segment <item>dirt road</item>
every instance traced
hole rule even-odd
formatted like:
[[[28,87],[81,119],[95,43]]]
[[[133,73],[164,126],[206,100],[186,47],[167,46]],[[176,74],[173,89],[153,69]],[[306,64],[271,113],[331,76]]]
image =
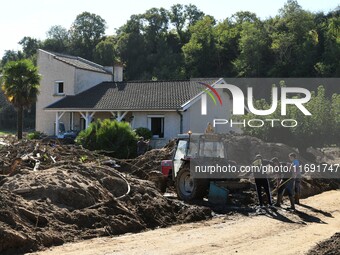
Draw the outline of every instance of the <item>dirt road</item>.
[[[204,222],[180,225],[136,234],[131,234],[110,238],[100,238],[67,244],[34,254],[59,255],[81,255],[140,254],[258,254],[304,254],[317,243],[340,231],[340,190],[327,192],[301,200],[303,206],[297,206],[298,211],[294,214],[283,209],[276,210],[270,210],[264,215],[236,215],[219,217]]]

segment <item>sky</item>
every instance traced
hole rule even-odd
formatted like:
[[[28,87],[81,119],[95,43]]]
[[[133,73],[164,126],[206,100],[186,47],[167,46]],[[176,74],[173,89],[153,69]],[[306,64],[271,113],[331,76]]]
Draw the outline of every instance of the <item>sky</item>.
[[[99,15],[106,20],[107,26],[106,35],[114,34],[115,30],[125,23],[132,14],[140,14],[153,7],[163,7],[168,9],[173,5],[178,3],[183,4],[194,4],[202,11],[207,14],[214,16],[217,20],[222,20],[230,16],[238,11],[250,11],[255,13],[262,19],[277,15],[279,9],[282,8],[286,0],[181,0],[123,0],[119,1],[111,0],[60,0],[56,1],[42,0],[6,0],[1,2],[0,23],[0,59],[3,55],[5,50],[20,50],[18,43],[24,36],[28,36],[43,40],[46,38],[46,33],[52,25],[60,25],[68,29],[78,14],[87,11]],[[322,11],[326,13],[336,8],[339,4],[339,0],[297,0],[303,9],[315,12]]]

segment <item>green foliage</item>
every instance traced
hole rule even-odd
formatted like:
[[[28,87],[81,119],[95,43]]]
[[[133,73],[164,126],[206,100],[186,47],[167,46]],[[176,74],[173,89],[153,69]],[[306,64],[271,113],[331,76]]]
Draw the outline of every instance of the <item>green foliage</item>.
[[[47,39],[41,42],[34,38],[26,36],[19,42],[23,47],[23,51],[6,51],[1,62],[3,67],[8,61],[29,58],[34,61],[36,57],[36,50],[39,46],[47,50],[79,56],[103,65],[111,65],[116,61],[123,63],[125,67],[124,77],[128,80],[150,80],[154,77],[159,80],[172,79],[186,79],[194,77],[340,77],[340,63],[338,59],[340,54],[340,13],[338,8],[326,14],[322,13],[312,13],[303,9],[296,0],[288,0],[276,15],[263,20],[259,19],[254,13],[247,11],[240,11],[216,23],[214,17],[206,15],[194,5],[188,5],[176,4],[168,9],[160,8],[152,8],[140,14],[132,15],[124,25],[117,29],[115,34],[105,36],[106,21],[98,15],[88,12],[84,12],[78,15],[69,29],[53,25],[47,33]]]
[[[41,132],[39,131],[35,131],[27,134],[27,139],[32,140],[36,139],[40,139],[45,135]]]
[[[183,46],[182,50],[183,50],[186,72],[190,77],[198,77],[201,75],[204,77],[214,77],[217,64],[216,59],[217,54],[217,50],[216,41],[214,35],[214,30],[215,20],[210,16],[205,16],[203,19],[196,22],[195,25],[191,26],[189,30],[191,34],[191,37],[188,43]]]
[[[140,127],[135,130],[136,134],[140,137],[142,137],[147,140],[151,139],[153,134],[152,135],[152,131],[149,129],[144,127]]]
[[[102,120],[104,121],[99,120],[90,124],[86,130],[81,131],[75,141],[80,144],[86,148],[92,150],[102,150],[107,152],[118,158],[130,158],[136,156],[136,149],[137,137],[136,133],[132,130],[128,123],[124,122],[112,121],[108,119]]]
[[[83,57],[83,58],[93,60],[93,51],[96,46],[101,40],[105,34],[106,22],[103,18],[98,15],[91,13],[87,12],[83,12],[77,16],[70,29],[71,46],[72,52],[76,55]]]
[[[240,34],[239,45],[240,54],[237,58],[233,63],[237,72],[238,72],[238,76],[245,77],[260,77],[264,76],[267,68],[267,62],[270,55],[269,48],[269,39],[264,28],[262,24],[256,23],[244,22],[242,25],[242,30]]]
[[[79,163],[84,163],[88,160],[88,156],[86,155],[82,155],[79,160],[81,162]]]
[[[275,142],[282,142],[298,148],[303,154],[309,146],[320,147],[333,144],[340,141],[339,137],[340,129],[339,127],[340,119],[339,115],[340,111],[340,95],[335,93],[330,101],[325,95],[325,89],[323,86],[319,86],[316,92],[312,92],[312,99],[304,106],[311,112],[312,116],[306,116],[296,107],[288,104],[286,116],[281,116],[281,103],[279,102],[277,109],[273,114],[262,116],[258,116],[251,113],[247,114],[245,118],[246,120],[255,119],[280,119],[295,119],[298,123],[297,127],[287,128],[277,124],[272,128],[268,124],[260,128],[252,128],[247,126],[244,130],[245,133],[262,139],[266,141]],[[270,105],[263,99],[254,102],[254,108],[263,110],[270,108]]]
[[[24,57],[23,52],[19,51],[10,50],[6,50],[2,58],[1,63],[2,66],[5,66],[8,62],[13,61],[17,61],[23,59],[24,59]]]
[[[37,51],[41,46],[41,42],[38,40],[34,38],[27,36],[24,37],[24,38],[19,41],[19,43],[22,47],[23,49],[24,57],[28,59],[35,59],[35,55]]]
[[[95,62],[105,66],[113,66],[117,60],[116,56],[115,43],[114,37],[109,37],[104,40],[103,40],[96,45],[94,53],[94,60]]]
[[[53,51],[55,52],[66,53],[69,51],[70,43],[70,37],[69,33],[66,28],[63,27],[59,25],[55,25],[50,28],[47,33],[47,38],[43,43],[42,47],[47,50]]]

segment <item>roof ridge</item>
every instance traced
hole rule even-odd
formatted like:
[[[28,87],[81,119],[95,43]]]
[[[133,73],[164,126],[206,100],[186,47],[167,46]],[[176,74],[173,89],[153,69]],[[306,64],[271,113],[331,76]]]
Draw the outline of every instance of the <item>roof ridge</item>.
[[[68,58],[81,61],[82,62],[86,64],[88,64],[92,66],[103,70],[104,72],[109,73],[105,68],[105,67],[92,61],[85,59],[79,56],[70,55],[68,54],[55,52],[51,51],[47,51],[42,49],[38,49],[40,50],[54,56],[55,57],[61,57]],[[57,59],[61,61],[63,60]]]
[[[108,71],[106,70],[105,70],[104,66],[101,65],[91,61],[78,56],[76,56],[76,60],[77,59],[86,63],[102,69],[105,71]]]
[[[137,80],[119,81],[121,82],[113,81],[103,81],[106,83],[162,83],[160,82],[165,83],[182,82],[195,82],[208,80],[211,81],[216,81],[219,79],[210,79],[206,78],[202,79],[194,78],[196,79],[187,79],[163,80],[155,80],[157,81],[151,80]]]

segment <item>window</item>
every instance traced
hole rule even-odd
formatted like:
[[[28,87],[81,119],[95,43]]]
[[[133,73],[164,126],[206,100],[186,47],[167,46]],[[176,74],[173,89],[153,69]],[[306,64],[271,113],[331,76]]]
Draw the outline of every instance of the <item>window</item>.
[[[150,129],[152,133],[154,138],[164,138],[164,117],[162,116],[148,116],[148,123],[149,129]]]
[[[55,84],[55,94],[58,95],[63,95],[65,94],[64,89],[64,82],[62,81],[56,81]]]

